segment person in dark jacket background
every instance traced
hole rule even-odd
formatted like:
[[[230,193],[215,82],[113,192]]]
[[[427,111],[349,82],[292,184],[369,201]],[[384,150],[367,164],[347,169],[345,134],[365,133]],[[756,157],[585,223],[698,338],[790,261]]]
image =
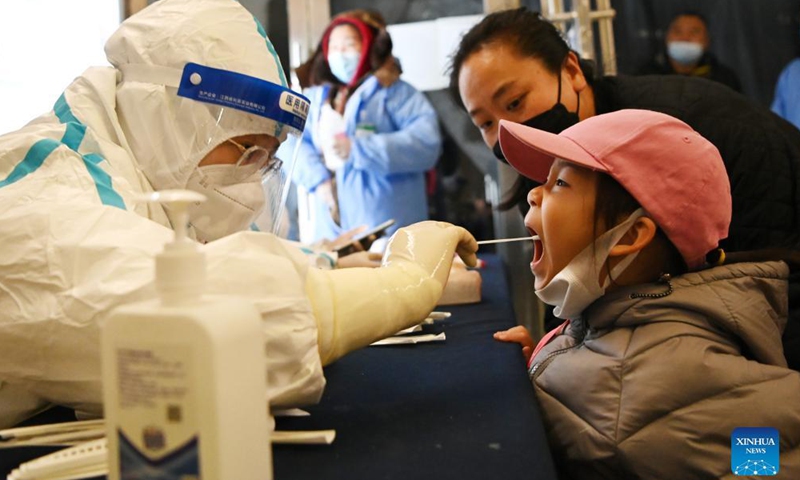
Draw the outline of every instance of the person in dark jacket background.
[[[625,109],[645,109],[669,114],[685,122],[717,147],[724,161],[731,184],[733,207],[730,236],[720,244],[727,252],[783,247],[800,248],[800,131],[768,109],[718,83],[680,75],[593,78],[592,67],[571,50],[557,29],[537,13],[522,8],[490,14],[465,34],[453,58],[450,83],[454,95],[462,102],[487,145],[498,153],[497,136],[499,120],[506,119],[558,134],[579,121],[595,115]],[[789,322],[783,336],[785,354],[790,367],[800,370],[800,272],[793,272],[789,288]],[[523,203],[534,182],[520,177],[504,203],[506,208]]]
[[[719,82],[741,93],[741,85],[737,75],[732,69],[720,63],[714,54],[709,51],[710,37],[707,19],[697,12],[691,11],[684,11],[673,17],[667,30],[662,48],[651,62],[640,69],[639,74],[678,74],[703,78]]]

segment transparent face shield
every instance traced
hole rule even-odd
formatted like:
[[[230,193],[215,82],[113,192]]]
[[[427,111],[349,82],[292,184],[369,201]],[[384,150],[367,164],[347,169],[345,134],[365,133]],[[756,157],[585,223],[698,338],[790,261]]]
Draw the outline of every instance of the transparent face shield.
[[[288,198],[291,191],[293,174],[299,154],[300,136],[292,134],[281,145],[275,156],[275,165],[267,174],[262,176],[262,188],[265,193],[266,202],[259,226],[262,230],[267,230],[281,237],[285,237],[289,230],[288,205]]]
[[[219,210],[218,214],[205,212],[206,223],[219,222],[225,224],[207,228],[230,233],[248,228],[258,217],[260,229],[278,233],[284,214],[292,173],[300,144],[299,140],[309,109],[309,99],[285,87],[249,76],[189,63],[183,70],[178,96],[202,102],[202,114],[193,117],[197,141],[203,144],[198,149],[200,159],[196,174],[198,183],[204,188],[220,194],[222,203],[231,200],[231,214],[226,217],[222,206],[206,208]],[[249,219],[246,211],[239,208],[243,204],[252,211]],[[255,188],[262,192],[263,198],[256,199]],[[197,210],[204,209],[205,205],[198,205]],[[237,199],[240,195],[248,200]]]

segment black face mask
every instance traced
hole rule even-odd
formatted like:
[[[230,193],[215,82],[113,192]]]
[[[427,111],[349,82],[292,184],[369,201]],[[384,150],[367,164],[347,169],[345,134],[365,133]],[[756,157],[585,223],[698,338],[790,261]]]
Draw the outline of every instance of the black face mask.
[[[559,81],[558,98],[556,103],[551,109],[523,122],[521,124],[534,128],[546,131],[555,134],[559,134],[564,130],[578,123],[579,119],[578,113],[580,105],[580,96],[578,93],[578,105],[575,112],[569,112],[561,102],[561,83],[559,74]],[[498,140],[493,147],[493,154],[500,160],[507,163],[502,151]]]

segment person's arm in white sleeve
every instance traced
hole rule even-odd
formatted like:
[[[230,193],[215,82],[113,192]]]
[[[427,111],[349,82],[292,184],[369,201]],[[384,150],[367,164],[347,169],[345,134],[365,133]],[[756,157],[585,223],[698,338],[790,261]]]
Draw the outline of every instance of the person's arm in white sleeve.
[[[8,267],[2,283],[7,294],[0,296],[0,309],[4,317],[0,325],[0,346],[4,353],[0,369],[0,425],[11,425],[35,413],[47,404],[65,405],[90,415],[101,414],[99,328],[112,310],[121,304],[158,298],[153,284],[155,256],[174,235],[170,229],[126,210],[87,204],[74,196],[72,202],[63,204],[40,203],[7,211],[0,231],[15,247],[0,254],[0,258]],[[324,380],[318,352],[316,322],[305,291],[305,271],[309,269],[305,256],[272,235],[253,232],[242,232],[205,245],[208,274],[207,291],[240,296],[252,301],[262,316],[270,398],[272,406],[314,404],[322,395]],[[20,391],[28,392],[29,398],[24,401]],[[16,400],[9,405],[8,394]]]
[[[320,358],[325,366],[346,354],[422,321],[433,309],[440,298],[448,277],[455,252],[459,254],[467,265],[474,266],[476,261],[477,242],[465,229],[447,223],[429,221],[399,229],[390,241],[383,259],[383,267],[374,269],[357,268],[329,271],[310,269],[306,278],[306,288],[317,323]]]
[[[306,292],[306,275],[319,269],[311,267],[307,255],[289,242],[273,235],[254,232],[239,232],[202,246],[207,259],[207,290],[216,294],[234,295],[246,298],[252,302],[261,315],[264,335],[270,403],[272,407],[293,407],[316,403],[321,396],[325,383],[318,353],[316,323]]]

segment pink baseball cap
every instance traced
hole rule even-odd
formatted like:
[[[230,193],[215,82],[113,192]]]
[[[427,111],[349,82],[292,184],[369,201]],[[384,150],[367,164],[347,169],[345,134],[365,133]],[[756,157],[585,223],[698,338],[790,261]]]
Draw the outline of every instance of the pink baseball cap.
[[[668,115],[651,111],[630,109],[591,117],[565,130],[558,135],[505,120],[499,122],[499,142],[504,155],[511,166],[524,176],[542,183],[546,182],[552,162],[557,158],[609,175],[631,194],[664,232],[682,255],[690,270],[704,266],[706,254],[718,247],[719,241],[727,237],[731,216],[730,184],[722,159],[716,147],[685,123]]]

